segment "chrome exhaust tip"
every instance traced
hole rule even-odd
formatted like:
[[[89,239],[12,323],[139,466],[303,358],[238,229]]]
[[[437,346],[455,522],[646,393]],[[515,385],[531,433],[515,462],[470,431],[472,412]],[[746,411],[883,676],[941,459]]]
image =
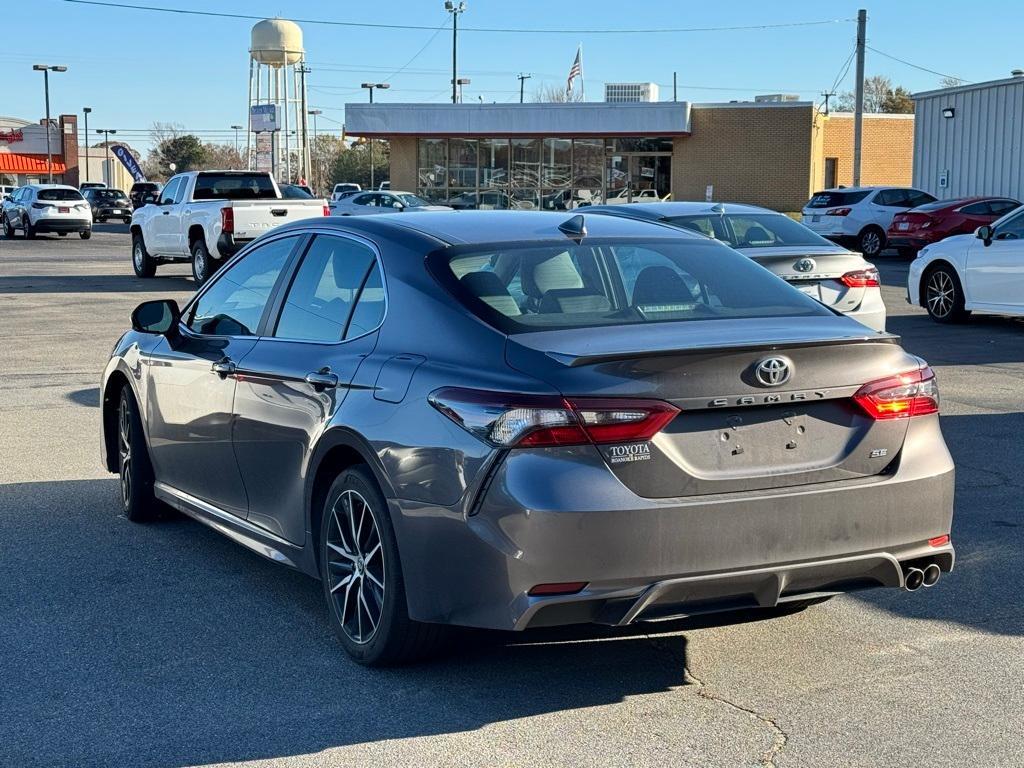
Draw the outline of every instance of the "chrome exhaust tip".
[[[905,568],[904,577],[904,588],[908,591],[915,591],[923,585],[924,581],[924,573],[921,569],[914,567]]]
[[[922,582],[924,587],[930,587],[936,584],[941,576],[941,568],[935,563],[929,563],[923,570],[923,580]]]

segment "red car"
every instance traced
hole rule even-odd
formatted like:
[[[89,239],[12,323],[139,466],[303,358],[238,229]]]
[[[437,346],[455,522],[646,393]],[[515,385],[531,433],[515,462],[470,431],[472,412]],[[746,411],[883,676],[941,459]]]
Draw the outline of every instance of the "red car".
[[[1000,197],[973,197],[951,200],[941,200],[925,204],[895,215],[887,233],[888,247],[897,248],[902,253],[914,253],[925,246],[953,235],[970,233],[982,225],[989,224],[1021,205],[1017,200]]]

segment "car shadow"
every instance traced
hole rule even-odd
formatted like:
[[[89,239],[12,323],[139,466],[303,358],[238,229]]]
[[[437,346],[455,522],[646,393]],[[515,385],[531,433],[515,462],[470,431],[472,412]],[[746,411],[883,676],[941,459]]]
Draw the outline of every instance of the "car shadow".
[[[993,363],[1024,362],[1024,319],[990,315],[974,315],[967,322],[960,324],[941,324],[934,321],[925,313],[908,315],[889,315],[886,322],[886,330],[901,337],[904,348],[934,364],[964,366]]]
[[[66,394],[66,398],[77,405],[88,407],[99,407],[100,403],[100,391],[98,387],[93,387],[73,391]]]
[[[0,762],[12,765],[192,765],[274,758],[316,752],[332,747],[478,729],[490,723],[623,701],[627,697],[665,691],[685,684],[685,638],[667,633],[653,640],[643,631],[561,630],[510,636],[502,633],[466,632],[441,658],[414,666],[381,670],[363,669],[348,659],[329,627],[318,582],[262,559],[196,522],[177,516],[149,525],[135,525],[117,515],[117,481],[108,479],[0,485],[4,535],[0,541],[0,603],[5,617],[0,633]]]
[[[192,280],[179,275],[160,277],[159,272],[155,278],[143,279],[130,274],[104,275],[81,274],[77,275],[25,275],[0,277],[0,294],[83,293],[120,293],[143,292],[192,292],[196,287]]]

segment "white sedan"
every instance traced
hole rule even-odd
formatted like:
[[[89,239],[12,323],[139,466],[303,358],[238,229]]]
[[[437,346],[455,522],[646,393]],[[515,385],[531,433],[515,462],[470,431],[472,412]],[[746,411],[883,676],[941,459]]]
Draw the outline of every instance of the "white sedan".
[[[935,321],[945,323],[962,322],[974,311],[1006,315],[1024,315],[1024,206],[988,225],[980,227],[974,234],[953,236],[922,249],[910,268],[908,278],[908,301],[912,304],[923,306]]]
[[[411,193],[398,191],[365,191],[360,193],[347,195],[333,202],[330,207],[332,215],[364,215],[407,211],[411,212],[444,211],[453,210],[448,206],[431,204],[431,202]]]

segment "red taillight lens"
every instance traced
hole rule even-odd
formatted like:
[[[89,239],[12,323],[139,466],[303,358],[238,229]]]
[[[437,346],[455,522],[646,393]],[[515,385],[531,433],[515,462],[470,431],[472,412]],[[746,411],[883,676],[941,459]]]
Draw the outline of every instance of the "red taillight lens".
[[[866,384],[854,396],[854,400],[874,419],[883,420],[931,414],[939,412],[939,393],[933,371],[928,367]]]
[[[840,207],[827,210],[825,215],[830,216],[847,216],[851,212],[851,208],[847,207]]]
[[[331,215],[329,206],[325,204],[323,207],[323,216],[329,216]]]
[[[563,583],[539,584],[530,589],[528,593],[531,596],[547,596],[577,594],[587,586],[587,582],[567,582]]]
[[[679,413],[679,409],[663,401],[635,399],[564,398],[556,396],[529,395],[451,388],[443,388],[431,394],[429,399],[432,405],[462,427],[492,445],[509,448],[561,445],[599,444],[650,440]]]
[[[221,229],[223,234],[234,234],[234,215],[232,207],[228,206],[221,209]]]
[[[848,272],[839,279],[845,285],[851,288],[878,287],[880,284],[879,274],[877,269],[873,267],[866,268],[868,269]]]

